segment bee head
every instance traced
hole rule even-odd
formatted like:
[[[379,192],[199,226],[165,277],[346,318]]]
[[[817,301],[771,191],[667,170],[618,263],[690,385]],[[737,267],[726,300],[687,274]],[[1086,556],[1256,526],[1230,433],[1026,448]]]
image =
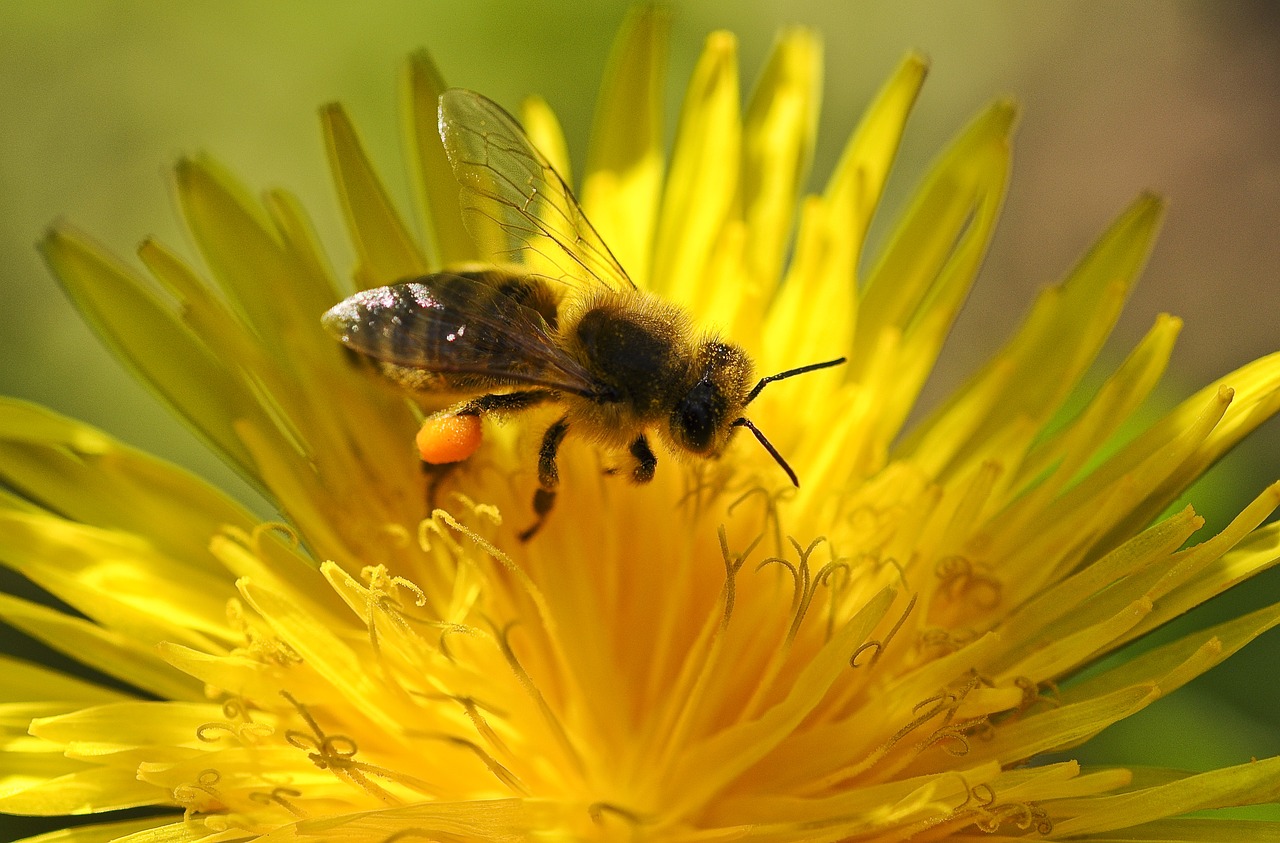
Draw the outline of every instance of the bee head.
[[[716,341],[707,341],[698,348],[693,369],[696,379],[671,412],[669,424],[671,439],[680,447],[700,456],[715,455],[723,449],[731,432],[731,422],[744,408],[752,373],[751,360],[741,348]]]
[[[698,358],[700,377],[673,410],[670,423],[672,437],[677,444],[699,455],[714,455],[721,451],[736,427],[746,427],[787,474],[794,485],[799,486],[797,475],[759,429],[745,415],[740,415],[765,386],[775,381],[844,363],[845,357],[792,369],[760,379],[748,392],[747,386],[752,376],[751,360],[740,348],[717,342],[707,342],[699,349]]]

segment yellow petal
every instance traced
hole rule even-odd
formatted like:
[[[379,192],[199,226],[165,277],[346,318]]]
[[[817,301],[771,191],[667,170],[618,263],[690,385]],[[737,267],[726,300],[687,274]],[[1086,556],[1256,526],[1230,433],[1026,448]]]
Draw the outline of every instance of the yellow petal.
[[[1008,648],[1039,647],[1039,642],[1051,638],[1045,631],[1055,622],[1086,610],[1100,595],[1120,582],[1155,566],[1167,565],[1170,558],[1204,522],[1188,507],[1159,524],[1150,528],[1081,570],[1047,588],[1039,589],[1035,597],[1017,608],[1001,622],[1001,632]],[[1136,586],[1125,599],[1134,600],[1143,590]]]
[[[644,5],[632,10],[618,37],[603,79],[582,187],[582,203],[585,212],[635,283],[644,288],[648,283],[653,234],[663,177],[663,94],[668,43],[669,15],[660,5]]]
[[[848,669],[849,654],[868,637],[887,612],[895,596],[894,590],[886,589],[867,602],[855,617],[845,624],[807,665],[790,690],[786,699],[766,712],[758,719],[727,729],[701,744],[686,748],[676,773],[678,779],[687,783],[681,790],[680,798],[692,805],[705,800],[709,794],[724,786],[744,770],[761,759],[817,705],[841,672]],[[666,809],[680,809],[685,806],[677,804]]]
[[[182,822],[165,825],[165,819],[145,818],[74,826],[22,839],[19,843],[111,843],[118,840],[127,840],[131,843],[192,843],[193,838],[190,829]]]
[[[463,225],[459,199],[459,188],[447,159],[439,133],[438,99],[448,86],[426,51],[417,51],[409,58],[402,77],[401,92],[402,131],[413,186],[429,251],[429,266],[434,270],[479,259],[481,253]]]
[[[51,230],[40,245],[46,258],[73,300],[113,350],[170,401],[182,416],[250,476],[252,461],[232,429],[233,419],[261,417],[223,366],[177,318],[172,309],[158,298],[138,277],[114,261],[76,231],[63,227]]]
[[[889,328],[905,332],[936,307],[944,314],[922,339],[936,352],[939,332],[945,333],[976,272],[975,257],[984,253],[1002,200],[1010,164],[1010,137],[1017,112],[1012,104],[999,100],[978,116],[936,163],[869,274],[859,310],[859,333],[853,350],[850,377],[859,381],[880,333]]]
[[[928,61],[918,54],[909,54],[881,89],[860,120],[858,127],[850,138],[823,194],[837,215],[836,224],[846,236],[853,234],[855,268],[861,256],[863,243],[875,209],[878,205],[905,130],[906,122],[928,71]]]
[[[757,280],[774,284],[781,276],[782,263],[791,235],[798,197],[807,177],[816,139],[817,119],[821,98],[822,49],[817,34],[798,28],[785,31],[777,41],[769,61],[749,100],[744,119],[741,192],[743,215],[748,227],[748,266]]]
[[[1280,823],[1231,819],[1209,818],[1183,818],[1158,820],[1123,828],[1122,836],[1104,831],[1094,835],[1081,836],[1075,839],[1104,841],[1113,840],[1128,843],[1166,843],[1171,840],[1180,843],[1239,843],[1244,840],[1253,843],[1280,843]]]
[[[153,643],[135,641],[120,633],[104,629],[94,624],[36,604],[0,593],[0,619],[40,641],[91,668],[163,699],[182,700],[203,698],[202,690],[198,683],[177,674],[157,656]]]
[[[1168,783],[1114,796],[1101,796],[1075,802],[1067,800],[1054,805],[1055,810],[1074,816],[1055,824],[1054,833],[1065,837],[1128,828],[1163,818],[1211,808],[1272,801],[1280,797],[1275,780],[1280,771],[1280,758],[1270,758],[1234,767],[1180,777]]]
[[[523,101],[521,111],[521,122],[528,136],[538,150],[544,155],[555,170],[567,184],[572,184],[572,174],[566,141],[558,119],[548,103],[542,97],[530,96]]]
[[[228,576],[164,557],[135,535],[75,524],[54,516],[0,513],[0,556],[6,564],[106,628],[121,632],[140,641],[169,639],[204,648],[220,649],[219,641],[225,643],[237,637],[226,625],[226,600],[230,592]]]
[[[309,302],[313,300],[316,280],[310,275],[311,265],[305,265],[292,254],[267,209],[213,159],[203,157],[181,160],[175,168],[174,181],[183,215],[210,271],[232,303],[256,330],[268,336],[291,336],[294,326],[305,321],[310,324],[315,315],[279,306],[281,300]]]
[[[359,262],[355,270],[356,286],[361,289],[389,284],[426,274],[429,265],[393,206],[385,188],[375,173],[353,125],[340,105],[332,104],[323,109],[321,114],[332,173],[356,249]]]
[[[725,314],[725,310],[706,303],[716,298],[711,291],[720,287],[705,277],[710,274],[709,265],[721,255],[716,245],[723,240],[722,230],[734,208],[740,168],[741,127],[736,41],[730,33],[718,32],[708,37],[685,94],[655,238],[652,287],[657,293],[702,312]],[[725,278],[736,297],[742,285],[743,275]]]
[[[25,701],[55,701],[68,705],[92,705],[125,699],[124,693],[38,665],[32,664],[6,656],[0,656],[0,669],[5,677],[5,683],[0,686],[0,702],[6,706],[10,703]]]
[[[1126,476],[1143,479],[1133,490],[1142,497],[1111,527],[1114,534],[1132,533],[1156,516],[1185,488],[1232,445],[1263,421],[1280,403],[1280,355],[1269,355],[1244,366],[1231,375],[1191,396],[1161,420],[1120,449],[1063,496],[1081,507],[1091,498],[1096,501],[1101,489],[1117,484]],[[1192,444],[1184,432],[1202,427],[1207,407],[1217,407],[1215,423]],[[1178,446],[1177,458],[1161,451],[1175,441],[1183,442],[1190,447]]]
[[[0,792],[0,812],[40,816],[79,815],[136,807],[163,804],[166,800],[163,791],[139,781],[132,772],[109,768],[92,767],[46,779],[9,780]]]
[[[1040,490],[1048,488],[1059,489],[1073,477],[1144,401],[1164,373],[1183,321],[1162,314],[1149,332],[1073,421],[1051,436],[1040,441],[1019,467],[1018,483],[1027,482],[1052,468],[1054,482],[1038,484],[1034,494],[1045,494]]]
[[[0,477],[48,511],[95,526],[146,536],[150,544],[196,568],[219,569],[207,550],[209,537],[226,526],[250,529],[256,519],[222,493],[184,470],[115,441],[90,426],[57,415],[45,409],[0,398]]]
[[[1016,335],[956,396],[983,389],[982,381],[997,376],[1007,385],[999,400],[990,409],[986,422],[975,429],[967,442],[953,442],[953,455],[961,457],[970,446],[993,435],[997,428],[1025,414],[1039,424],[1045,424],[1096,355],[1111,328],[1149,252],[1163,207],[1154,196],[1142,196],[1119,218],[1062,285],[1044,290]],[[958,397],[936,411],[900,446],[906,453],[935,424],[943,423]],[[1011,374],[1003,371],[1005,366],[1015,367]]]
[[[964,741],[969,750],[965,756],[967,764],[986,760],[1030,758],[1040,753],[1077,746],[1115,722],[1137,712],[1159,698],[1158,688],[1150,685],[1134,684],[1123,689],[1045,711],[1022,716],[1018,721],[1004,724],[992,740]]]
[[[200,747],[203,741],[196,727],[205,722],[223,720],[225,716],[222,704],[187,702],[129,701],[85,708],[59,716],[35,719],[31,725],[31,734],[44,740],[68,745],[72,752],[83,758],[92,749],[94,754],[107,754],[114,750],[151,746]]]
[[[1109,668],[1070,685],[1060,692],[1061,700],[1068,703],[1108,693],[1133,684],[1149,682],[1157,683],[1166,695],[1229,657],[1260,635],[1280,624],[1280,605],[1272,605],[1210,627],[1189,633],[1174,641],[1143,653],[1116,662]]]

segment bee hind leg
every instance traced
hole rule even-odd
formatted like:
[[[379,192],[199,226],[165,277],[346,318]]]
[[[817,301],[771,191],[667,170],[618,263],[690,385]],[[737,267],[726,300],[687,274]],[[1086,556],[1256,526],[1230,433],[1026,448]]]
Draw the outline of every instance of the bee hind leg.
[[[649,483],[653,478],[656,470],[657,460],[645,436],[641,434],[630,444],[629,451],[636,461],[632,471],[632,480],[637,483]]]
[[[438,506],[440,498],[440,491],[443,484],[455,474],[461,463],[432,464],[425,462],[418,463],[426,481],[424,496],[426,506],[428,513],[433,512]]]
[[[522,542],[531,539],[543,525],[554,504],[559,477],[556,461],[558,450],[568,431],[568,422],[566,417],[562,417],[550,426],[544,434],[539,452],[538,475],[540,488],[535,491],[533,506],[535,517],[535,522],[517,536]]]
[[[558,397],[555,391],[547,389],[532,389],[513,392],[484,394],[446,412],[456,415],[482,415],[493,412],[499,414],[517,412],[554,400]]]

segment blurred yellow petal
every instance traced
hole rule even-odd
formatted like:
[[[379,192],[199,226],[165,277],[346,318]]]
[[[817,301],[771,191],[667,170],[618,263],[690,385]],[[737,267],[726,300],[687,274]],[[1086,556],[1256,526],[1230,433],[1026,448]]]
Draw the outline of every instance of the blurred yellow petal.
[[[218,648],[217,639],[226,639],[225,602],[216,596],[227,579],[168,558],[129,534],[70,523],[59,517],[0,513],[0,560],[106,628],[120,630],[140,639],[173,640],[197,647]]]
[[[427,263],[394,207],[386,190],[375,173],[350,120],[340,105],[335,104],[322,108],[321,115],[331,167],[350,230],[353,234],[359,262],[355,271],[356,284],[359,289],[383,285],[425,274],[428,269]]]
[[[232,430],[231,421],[256,414],[256,407],[245,403],[231,376],[178,319],[175,313],[127,269],[104,258],[85,238],[69,228],[52,229],[41,245],[46,258],[73,300],[116,354],[159,390],[189,422],[195,426],[248,474],[253,462]]]
[[[194,699],[200,696],[198,684],[174,672],[158,658],[152,647],[133,640],[124,634],[104,629],[95,624],[31,602],[0,594],[0,620],[73,658],[122,682],[165,699]]]
[[[484,250],[479,250],[462,223],[458,191],[439,134],[438,99],[448,86],[427,51],[417,51],[409,58],[402,76],[401,95],[402,133],[405,139],[404,146],[419,210],[430,267],[436,269],[478,259]]]
[[[46,700],[68,706],[90,705],[126,699],[126,695],[122,692],[103,687],[53,670],[7,657],[0,657],[0,666],[7,680],[0,688],[0,702],[4,707],[6,720],[11,716],[11,703],[33,700]],[[24,720],[23,732],[27,726]]]
[[[572,184],[572,172],[565,138],[558,120],[548,103],[540,97],[532,96],[524,100],[521,111],[521,122],[534,145],[548,160],[556,171],[567,183]]]
[[[109,843],[116,840],[128,840],[132,843],[188,843],[196,838],[181,822],[157,830],[154,819],[133,819],[106,823],[81,825],[23,839],[25,843]]]
[[[1033,423],[1045,424],[1098,353],[1146,259],[1162,214],[1162,202],[1153,196],[1143,196],[1124,213],[1062,284],[1043,291],[1015,336],[957,396],[974,389],[983,389],[982,380],[998,376],[1005,385],[997,402],[988,409],[986,422],[970,434],[969,442],[980,442],[1010,420],[1027,414]],[[951,405],[944,405],[900,447],[905,451],[934,424],[942,423]],[[966,441],[954,442],[955,453],[964,454]],[[1012,366],[1012,373],[1003,373],[1003,366]]]
[[[163,794],[145,782],[138,781],[120,770],[94,767],[71,773],[21,782],[9,781],[9,787],[0,793],[0,811],[7,813],[44,816],[89,814],[158,804],[164,800]]]
[[[205,536],[226,525],[249,530],[255,521],[250,514],[204,482],[152,456],[119,443],[90,426],[60,416],[42,408],[7,399],[0,401],[0,477],[8,487],[20,491],[29,501],[40,503],[39,511],[56,513],[96,527],[123,529],[147,534],[148,543],[199,570],[211,561]]]
[[[258,331],[283,336],[298,335],[297,326],[304,321],[303,313],[320,312],[329,279],[314,277],[314,267],[300,259],[271,215],[271,209],[254,200],[243,186],[209,156],[180,160],[175,170],[175,185],[180,206],[206,264],[232,303]],[[278,307],[281,299],[298,300],[301,312]]]

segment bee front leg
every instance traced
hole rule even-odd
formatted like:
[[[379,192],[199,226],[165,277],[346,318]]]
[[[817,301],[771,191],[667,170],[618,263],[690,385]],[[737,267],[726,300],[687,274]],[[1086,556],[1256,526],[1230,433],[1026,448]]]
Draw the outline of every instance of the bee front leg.
[[[550,426],[544,434],[539,452],[538,473],[540,487],[535,493],[533,503],[535,522],[517,536],[522,541],[527,541],[533,537],[543,524],[554,503],[556,496],[555,488],[559,483],[558,469],[556,461],[558,450],[568,431],[567,417],[562,417]]]
[[[657,463],[656,458],[645,436],[641,434],[630,444],[629,451],[636,461],[632,471],[632,480],[637,483],[648,483],[653,479]]]

